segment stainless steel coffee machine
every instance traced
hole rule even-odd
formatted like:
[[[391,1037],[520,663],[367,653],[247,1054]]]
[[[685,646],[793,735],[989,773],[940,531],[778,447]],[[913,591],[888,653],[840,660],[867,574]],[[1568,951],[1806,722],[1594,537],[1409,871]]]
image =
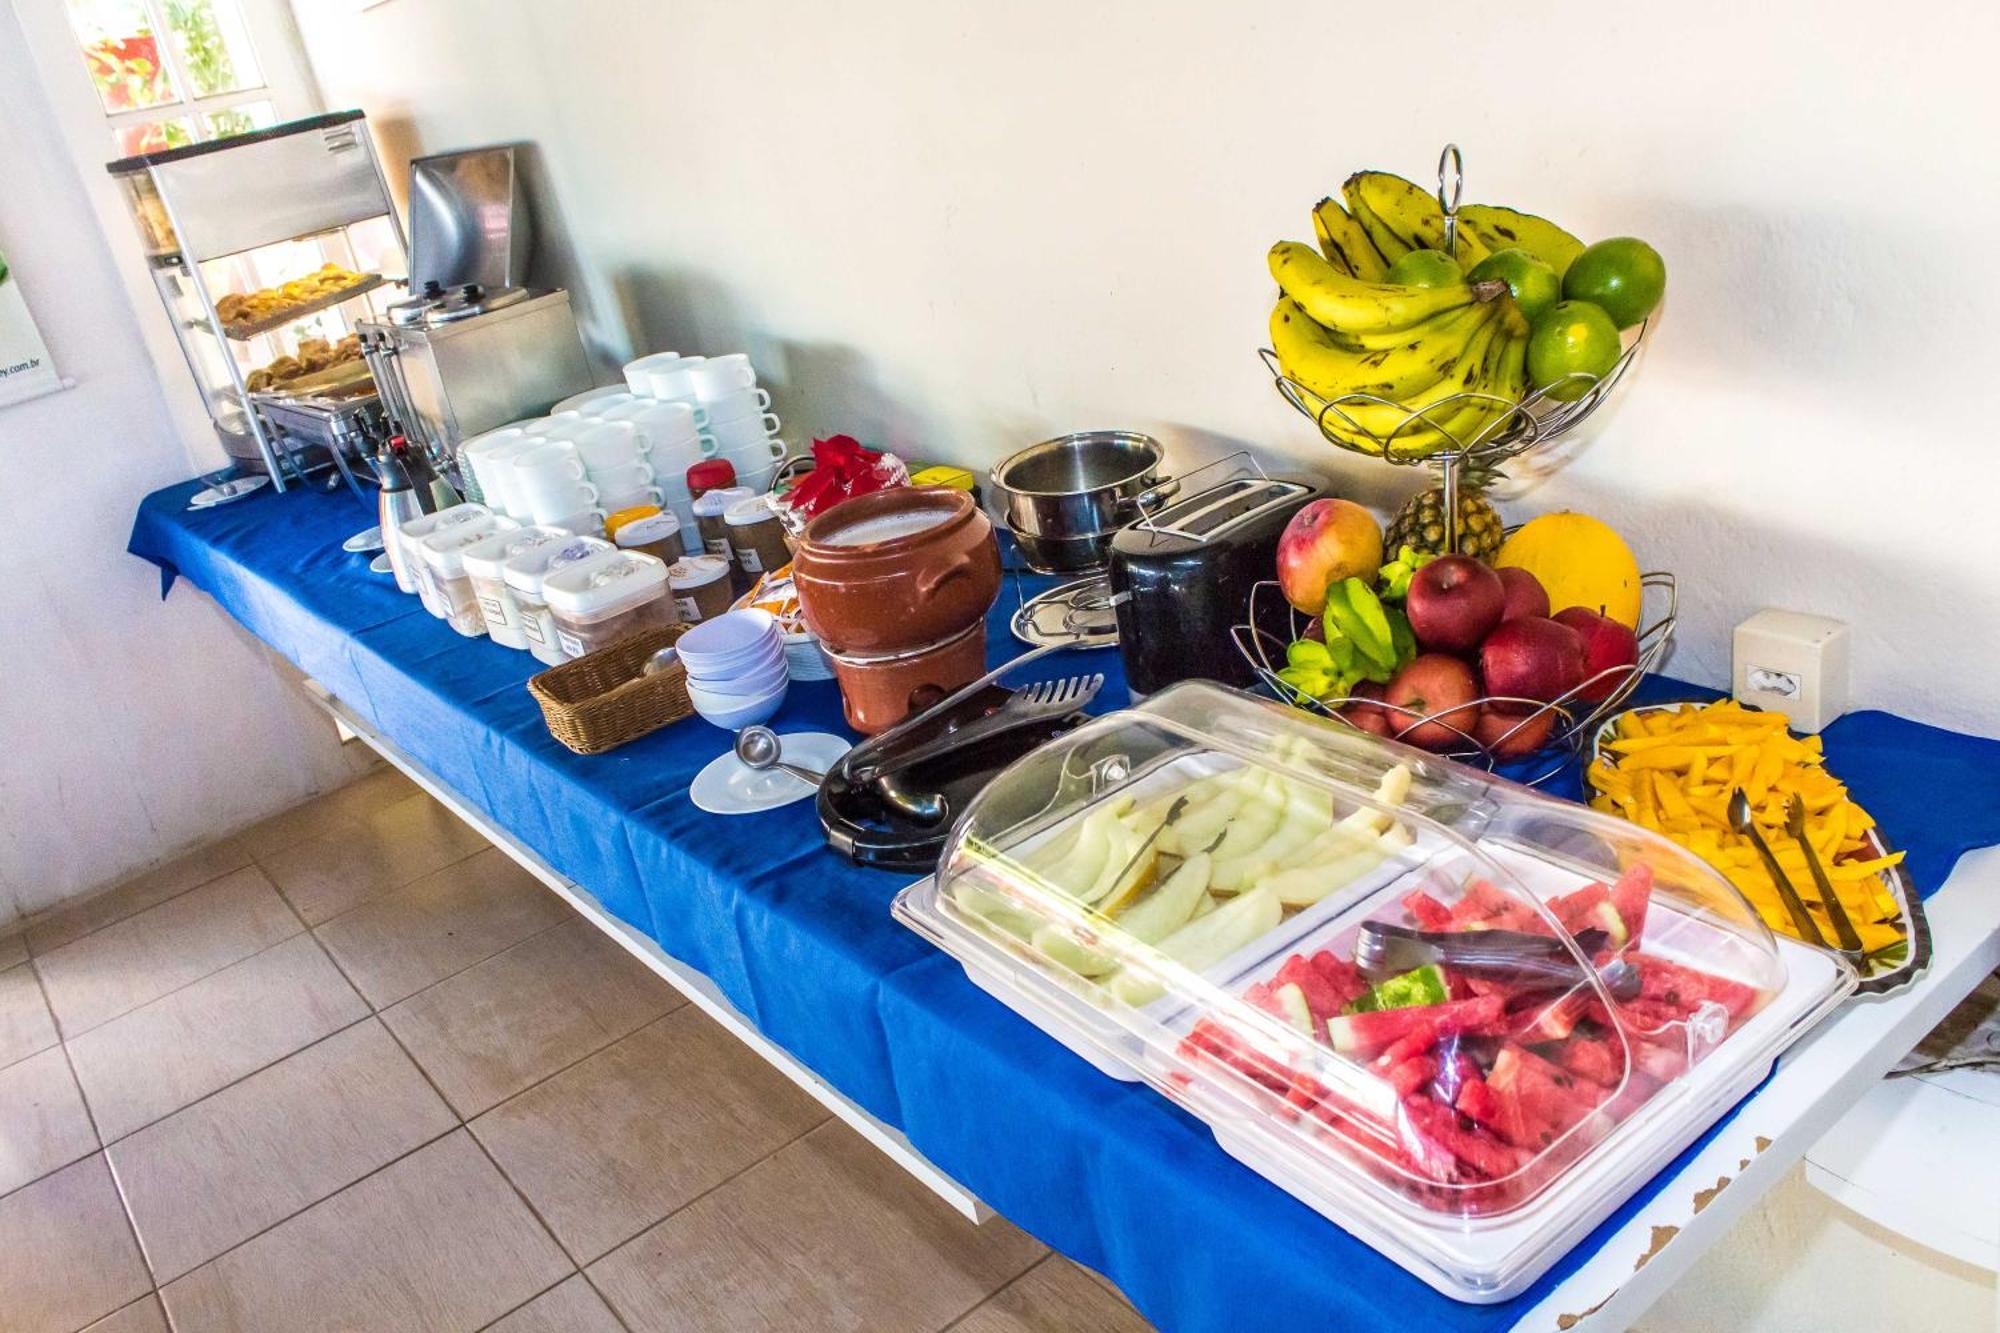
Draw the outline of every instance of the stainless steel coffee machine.
[[[358,326],[361,344],[392,426],[443,465],[451,465],[462,442],[508,422],[544,413],[558,400],[593,387],[593,379],[566,290],[534,290],[523,285],[532,236],[513,146],[498,146],[413,160],[410,196],[410,297]]]

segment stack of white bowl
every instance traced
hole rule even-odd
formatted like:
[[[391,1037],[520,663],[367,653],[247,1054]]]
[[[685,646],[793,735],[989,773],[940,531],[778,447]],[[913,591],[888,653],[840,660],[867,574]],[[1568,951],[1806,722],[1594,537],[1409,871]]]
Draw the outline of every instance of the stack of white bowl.
[[[674,645],[687,674],[687,690],[697,712],[709,722],[731,731],[768,720],[783,702],[789,683],[783,636],[774,617],[756,608],[731,611],[688,629]]]
[[[768,488],[787,446],[775,436],[781,421],[770,409],[771,395],[758,383],[747,353],[707,357],[665,352],[642,358],[624,367],[627,386],[635,394],[671,402],[683,402],[694,408],[701,433],[710,444],[709,455],[729,460],[739,483],[760,492]]]

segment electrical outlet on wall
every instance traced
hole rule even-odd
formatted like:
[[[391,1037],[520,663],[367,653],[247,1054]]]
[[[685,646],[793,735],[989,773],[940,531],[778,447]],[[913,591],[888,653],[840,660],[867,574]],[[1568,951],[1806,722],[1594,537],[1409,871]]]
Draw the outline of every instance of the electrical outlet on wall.
[[[1785,713],[1799,731],[1815,734],[1847,710],[1850,638],[1847,624],[1829,618],[1767,608],[1736,626],[1733,641],[1733,694],[1742,703]]]

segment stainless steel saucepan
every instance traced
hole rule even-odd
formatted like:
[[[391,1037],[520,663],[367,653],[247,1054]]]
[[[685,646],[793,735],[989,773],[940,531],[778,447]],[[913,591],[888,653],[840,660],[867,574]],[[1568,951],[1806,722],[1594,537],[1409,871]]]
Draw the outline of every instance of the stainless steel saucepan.
[[[1164,452],[1157,440],[1133,431],[1102,430],[1071,433],[1030,446],[997,463],[988,475],[994,492],[1004,500],[1005,518],[1030,566],[1047,573],[1077,573],[1104,568],[1112,534],[1158,508],[1179,491],[1179,482],[1159,475]]]

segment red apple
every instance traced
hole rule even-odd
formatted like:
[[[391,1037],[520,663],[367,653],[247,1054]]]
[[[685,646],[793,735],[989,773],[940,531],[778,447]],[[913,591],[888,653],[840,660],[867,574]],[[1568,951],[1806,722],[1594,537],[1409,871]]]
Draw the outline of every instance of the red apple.
[[[1582,639],[1573,629],[1550,618],[1530,616],[1503,622],[1486,639],[1480,649],[1482,675],[1489,695],[1549,702],[1563,697],[1585,677],[1586,658]]]
[[[1519,758],[1540,749],[1546,742],[1552,730],[1556,716],[1552,710],[1545,710],[1528,715],[1510,714],[1488,706],[1483,708],[1473,732],[1476,739],[1491,753],[1501,759]]]
[[[1304,506],[1291,518],[1279,540],[1276,559],[1278,581],[1286,599],[1303,614],[1319,615],[1324,609],[1328,587],[1351,576],[1373,582],[1383,558],[1383,531],[1368,509],[1345,499],[1321,499]]]
[[[1360,729],[1379,736],[1391,737],[1397,729],[1390,716],[1379,704],[1359,700],[1381,700],[1384,696],[1384,687],[1374,682],[1364,681],[1356,684],[1351,693],[1357,701],[1346,705],[1341,711],[1342,717]]]
[[[1531,572],[1523,568],[1508,566],[1495,571],[1503,584],[1505,599],[1502,621],[1528,616],[1548,617],[1550,613],[1550,599],[1539,579]]]
[[[1635,631],[1619,622],[1582,606],[1566,608],[1554,617],[1555,621],[1572,629],[1582,641],[1585,652],[1585,684],[1579,697],[1592,702],[1602,702],[1625,682],[1630,672],[1613,669],[1635,667],[1639,658],[1639,645]]]
[[[1476,723],[1479,709],[1472,703],[1480,694],[1475,676],[1464,661],[1443,653],[1425,653],[1415,658],[1394,675],[1383,696],[1392,736],[1423,748],[1439,751],[1462,747]]]
[[[1507,595],[1500,577],[1490,568],[1471,556],[1452,554],[1439,557],[1415,572],[1410,581],[1405,608],[1415,639],[1423,648],[1452,653],[1471,653],[1501,620]]]

